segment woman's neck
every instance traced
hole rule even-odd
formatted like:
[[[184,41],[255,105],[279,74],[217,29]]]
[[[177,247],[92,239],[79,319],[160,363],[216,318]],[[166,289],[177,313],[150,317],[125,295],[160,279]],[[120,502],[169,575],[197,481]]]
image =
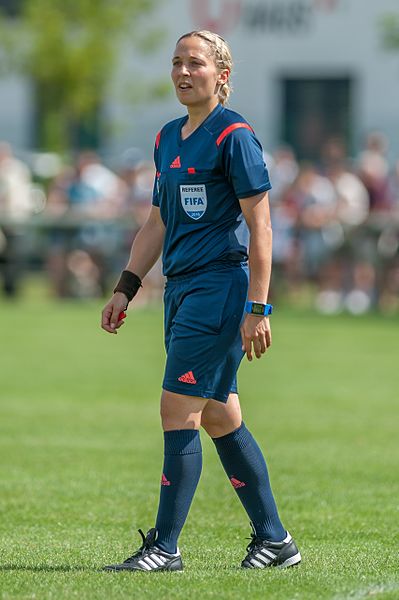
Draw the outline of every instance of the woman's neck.
[[[218,102],[205,106],[198,106],[188,107],[188,119],[185,124],[183,128],[183,136],[187,137],[197,129],[215,108],[218,104]]]

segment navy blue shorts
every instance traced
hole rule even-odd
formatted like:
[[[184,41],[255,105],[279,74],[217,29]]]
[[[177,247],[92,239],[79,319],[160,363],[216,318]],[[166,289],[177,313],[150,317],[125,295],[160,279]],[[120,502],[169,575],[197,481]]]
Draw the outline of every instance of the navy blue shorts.
[[[240,328],[243,319],[248,286],[248,268],[244,266],[222,268],[179,277],[168,278],[164,296],[165,314],[164,321],[167,358],[163,383],[163,389],[176,393],[215,399],[222,402],[226,402],[231,392],[237,392],[237,371],[243,356]]]

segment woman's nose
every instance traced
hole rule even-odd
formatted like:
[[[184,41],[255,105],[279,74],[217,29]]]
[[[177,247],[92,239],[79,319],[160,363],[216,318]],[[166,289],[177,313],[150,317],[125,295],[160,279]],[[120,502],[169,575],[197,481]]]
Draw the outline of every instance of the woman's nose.
[[[186,64],[182,64],[181,67],[181,74],[185,75],[189,75],[190,73],[190,72],[187,65]]]

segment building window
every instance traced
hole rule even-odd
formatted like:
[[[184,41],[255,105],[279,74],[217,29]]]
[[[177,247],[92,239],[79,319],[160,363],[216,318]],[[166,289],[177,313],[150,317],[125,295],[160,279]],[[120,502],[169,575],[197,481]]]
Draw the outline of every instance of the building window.
[[[347,149],[351,150],[352,140],[352,126],[351,112],[353,89],[353,81],[349,76],[339,78],[283,78],[282,83],[283,100],[282,104],[281,139],[293,147],[299,159],[317,161],[319,160],[323,146],[328,139],[339,137],[345,142]]]

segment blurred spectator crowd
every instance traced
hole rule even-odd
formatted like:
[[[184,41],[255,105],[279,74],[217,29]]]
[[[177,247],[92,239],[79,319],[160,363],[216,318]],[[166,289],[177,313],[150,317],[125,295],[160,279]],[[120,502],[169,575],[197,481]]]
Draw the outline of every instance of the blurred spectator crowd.
[[[298,162],[292,149],[283,145],[265,156],[273,186],[270,199],[274,235],[272,293],[273,301],[315,306],[320,312],[332,314],[344,311],[360,314],[376,309],[386,313],[399,313],[399,159],[392,167],[387,160],[388,141],[380,132],[373,132],[366,137],[364,146],[354,159],[349,159],[342,139],[329,139],[325,144],[318,164]],[[64,164],[56,154],[37,154],[17,159],[10,145],[0,141],[0,281],[5,296],[12,298],[19,294],[22,276],[30,272],[46,271],[53,295],[58,297],[89,298],[107,295],[127,259],[133,238],[145,220],[151,205],[154,171],[152,163],[136,148],[129,149],[116,161],[103,162],[93,151],[81,152],[71,165]],[[164,287],[159,262],[147,277],[140,296],[142,303],[158,299]]]

